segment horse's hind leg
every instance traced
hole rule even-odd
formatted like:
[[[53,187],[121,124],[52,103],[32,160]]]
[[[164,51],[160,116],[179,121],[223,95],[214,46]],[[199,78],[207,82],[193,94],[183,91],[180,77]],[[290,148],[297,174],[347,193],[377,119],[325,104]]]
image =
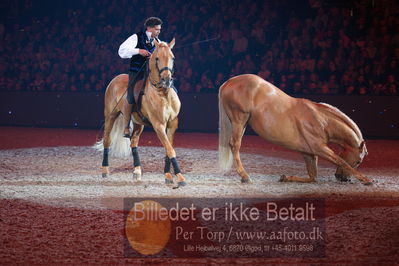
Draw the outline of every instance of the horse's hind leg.
[[[236,167],[237,172],[241,177],[241,182],[244,183],[249,183],[252,181],[251,180],[244,168],[241,161],[239,152],[241,145],[242,138],[245,131],[246,124],[249,118],[249,114],[243,113],[237,113],[232,116],[232,135],[229,143],[231,148]]]
[[[347,171],[353,175],[360,181],[365,185],[371,185],[372,183],[368,178],[363,175],[358,171],[350,166],[346,161],[334,153],[335,152],[328,147],[329,146],[324,146],[324,148],[320,150],[318,155],[340,167]]]
[[[167,134],[168,139],[171,145],[173,146],[174,136],[176,130],[178,126],[178,118],[176,117],[175,119],[168,123],[166,132]],[[168,156],[165,156],[165,164],[164,168],[165,180],[165,184],[173,184],[173,176],[171,172],[171,161]]]
[[[131,138],[131,146],[133,159],[134,167],[133,178],[139,181],[141,180],[142,173],[141,170],[141,164],[138,152],[138,144],[140,136],[144,128],[144,126],[139,124],[134,123],[133,130]]]
[[[103,151],[102,172],[102,177],[106,177],[109,173],[109,164],[108,157],[109,149],[111,142],[110,134],[115,121],[118,116],[118,113],[110,113],[106,118],[105,124],[104,126],[103,147]]]
[[[304,182],[308,183],[310,182],[314,182],[317,176],[317,170],[318,156],[315,155],[303,154],[307,170],[309,176],[310,177],[306,178],[295,176],[288,176],[282,175],[280,179],[280,182],[291,182],[289,181],[296,182]]]

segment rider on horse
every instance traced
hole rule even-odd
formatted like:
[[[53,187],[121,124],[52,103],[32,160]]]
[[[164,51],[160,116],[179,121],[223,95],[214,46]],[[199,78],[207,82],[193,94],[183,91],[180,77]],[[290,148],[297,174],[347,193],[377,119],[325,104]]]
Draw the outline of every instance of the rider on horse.
[[[128,104],[125,105],[123,110],[124,118],[124,136],[130,139],[130,128],[129,130],[130,116],[135,103],[133,90],[136,82],[144,78],[145,69],[144,65],[147,59],[155,49],[154,38],[159,42],[158,36],[161,30],[162,20],[156,17],[150,17],[144,22],[145,31],[143,30],[131,36],[120,45],[118,53],[121,58],[130,58],[129,79],[127,90],[127,100]]]

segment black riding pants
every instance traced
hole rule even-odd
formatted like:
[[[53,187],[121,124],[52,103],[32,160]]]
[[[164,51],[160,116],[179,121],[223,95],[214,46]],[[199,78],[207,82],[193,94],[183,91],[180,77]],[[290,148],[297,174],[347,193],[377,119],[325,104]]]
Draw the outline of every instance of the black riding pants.
[[[127,92],[127,99],[130,105],[135,103],[134,96],[134,92],[133,92],[135,84],[138,82],[136,81],[142,80],[144,77],[144,70],[142,70],[138,72],[133,71],[129,71],[129,78]]]

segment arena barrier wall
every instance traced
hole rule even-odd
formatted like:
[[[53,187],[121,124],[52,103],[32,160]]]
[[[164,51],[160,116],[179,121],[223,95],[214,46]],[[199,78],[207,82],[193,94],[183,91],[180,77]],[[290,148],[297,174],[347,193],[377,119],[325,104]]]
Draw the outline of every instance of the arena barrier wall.
[[[0,125],[5,126],[63,127],[68,128],[101,128],[103,123],[103,101],[104,93],[91,92],[87,93],[49,92],[0,92],[1,99],[3,103],[0,107]],[[366,137],[399,138],[399,96],[356,96],[314,95],[308,96],[298,95],[294,97],[303,97],[318,102],[324,102],[339,108],[356,122]],[[218,95],[209,93],[204,94],[190,93],[179,93],[182,104],[180,115],[179,131],[218,132]],[[248,129],[247,134],[253,134],[252,130]]]

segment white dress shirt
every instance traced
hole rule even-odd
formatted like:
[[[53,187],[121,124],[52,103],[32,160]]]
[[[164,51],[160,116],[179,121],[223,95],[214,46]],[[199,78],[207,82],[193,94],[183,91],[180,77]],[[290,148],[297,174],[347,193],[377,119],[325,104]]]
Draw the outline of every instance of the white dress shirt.
[[[136,48],[138,40],[138,38],[137,34],[133,34],[121,44],[119,48],[118,53],[121,58],[130,58],[135,55],[139,54],[139,48]],[[151,39],[151,32],[146,31],[146,34],[149,40]]]

